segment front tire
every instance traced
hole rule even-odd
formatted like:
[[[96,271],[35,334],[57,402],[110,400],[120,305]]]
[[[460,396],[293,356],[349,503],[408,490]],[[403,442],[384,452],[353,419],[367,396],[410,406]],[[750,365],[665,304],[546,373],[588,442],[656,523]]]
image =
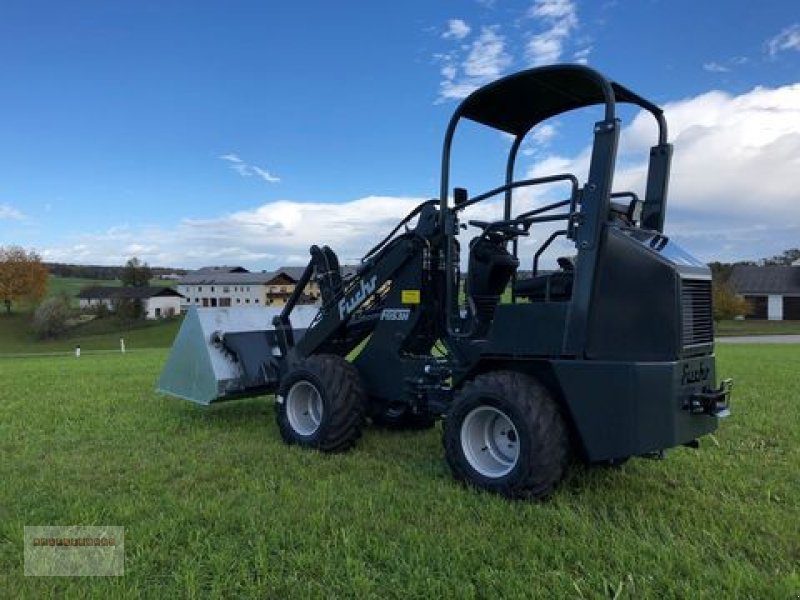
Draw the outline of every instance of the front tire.
[[[457,394],[445,421],[443,441],[447,461],[455,478],[467,484],[511,498],[544,498],[550,495],[565,473],[569,449],[568,433],[557,403],[546,389],[532,377],[512,371],[495,371],[480,375],[466,384]]]
[[[341,452],[350,449],[361,435],[365,422],[365,412],[366,398],[357,368],[338,355],[314,355],[302,361],[282,379],[277,396],[277,424],[281,435],[285,442],[315,449],[328,453]]]

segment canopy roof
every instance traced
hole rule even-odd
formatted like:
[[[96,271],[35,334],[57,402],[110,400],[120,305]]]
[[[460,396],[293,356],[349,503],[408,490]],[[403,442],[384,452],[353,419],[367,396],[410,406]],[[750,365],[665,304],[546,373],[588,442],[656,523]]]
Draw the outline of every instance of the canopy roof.
[[[526,70],[503,78],[476,90],[461,103],[454,116],[461,116],[516,136],[524,135],[537,124],[561,113],[591,105],[606,104],[606,119],[614,117],[614,101],[636,104],[652,113],[662,123],[660,108],[619,84],[609,80],[593,69],[580,65],[553,65]],[[666,132],[662,131],[664,139]]]

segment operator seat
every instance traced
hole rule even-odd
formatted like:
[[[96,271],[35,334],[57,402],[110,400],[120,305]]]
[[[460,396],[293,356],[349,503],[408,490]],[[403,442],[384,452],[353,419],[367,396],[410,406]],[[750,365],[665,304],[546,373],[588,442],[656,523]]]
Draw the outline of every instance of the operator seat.
[[[527,279],[518,280],[513,288],[517,297],[525,298],[531,301],[566,301],[571,298],[574,279],[574,257],[559,257],[557,261],[561,270],[534,276]]]
[[[476,320],[484,324],[490,323],[494,315],[495,310],[512,276],[519,265],[519,260],[506,250],[505,245],[495,240],[481,236],[473,239],[470,243],[470,248],[466,286],[466,294],[471,303]]]

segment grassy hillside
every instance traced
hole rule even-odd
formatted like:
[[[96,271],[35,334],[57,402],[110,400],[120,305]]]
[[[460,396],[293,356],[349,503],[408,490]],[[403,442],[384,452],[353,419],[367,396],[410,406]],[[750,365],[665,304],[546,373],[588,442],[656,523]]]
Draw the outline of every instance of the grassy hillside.
[[[15,597],[82,597],[463,598],[500,597],[553,598],[796,598],[800,592],[800,486],[800,378],[800,346],[720,347],[719,372],[736,380],[733,414],[699,449],[677,448],[663,461],[635,459],[618,469],[576,469],[548,503],[519,503],[465,489],[452,481],[442,456],[439,432],[388,433],[370,427],[354,451],[333,457],[289,447],[280,442],[271,402],[258,398],[207,408],[157,396],[152,390],[167,351],[71,358],[2,360],[4,383],[0,391],[0,585]],[[23,577],[23,528],[24,524],[116,524],[125,527],[125,577],[107,578]]]
[[[0,354],[37,353],[72,351],[77,344],[84,350],[118,350],[120,345],[119,338],[124,337],[127,348],[132,349],[170,347],[180,324],[180,318],[168,319],[157,321],[143,321],[135,323],[124,323],[112,318],[98,320],[80,325],[71,330],[63,337],[53,340],[37,340],[30,331],[31,313],[12,313],[12,315],[0,314]]]
[[[30,330],[33,307],[24,305],[14,305],[14,311],[9,315],[0,310],[0,354],[17,353],[45,353],[69,351],[79,344],[83,350],[115,350],[119,348],[119,337],[125,337],[127,348],[158,348],[170,346],[180,324],[180,318],[159,321],[123,322],[113,318],[97,320],[77,326],[60,339],[43,341],[35,338]],[[99,280],[50,276],[48,284],[48,295],[65,293],[71,297],[73,307],[77,308],[78,304],[77,294],[81,289],[91,286],[121,286],[120,280]],[[151,284],[169,286],[172,282],[161,280],[152,280]]]

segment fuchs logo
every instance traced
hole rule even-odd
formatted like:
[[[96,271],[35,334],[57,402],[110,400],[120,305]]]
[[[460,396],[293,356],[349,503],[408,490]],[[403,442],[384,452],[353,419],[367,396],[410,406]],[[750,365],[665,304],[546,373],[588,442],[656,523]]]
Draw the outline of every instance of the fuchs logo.
[[[693,367],[686,363],[684,363],[681,382],[682,385],[695,384],[707,380],[710,373],[710,369],[705,364],[701,363]]]
[[[375,275],[368,281],[361,281],[358,290],[352,294],[350,298],[345,297],[340,300],[338,304],[340,319],[344,319],[348,315],[352,313],[366,298],[376,290],[377,276]]]

